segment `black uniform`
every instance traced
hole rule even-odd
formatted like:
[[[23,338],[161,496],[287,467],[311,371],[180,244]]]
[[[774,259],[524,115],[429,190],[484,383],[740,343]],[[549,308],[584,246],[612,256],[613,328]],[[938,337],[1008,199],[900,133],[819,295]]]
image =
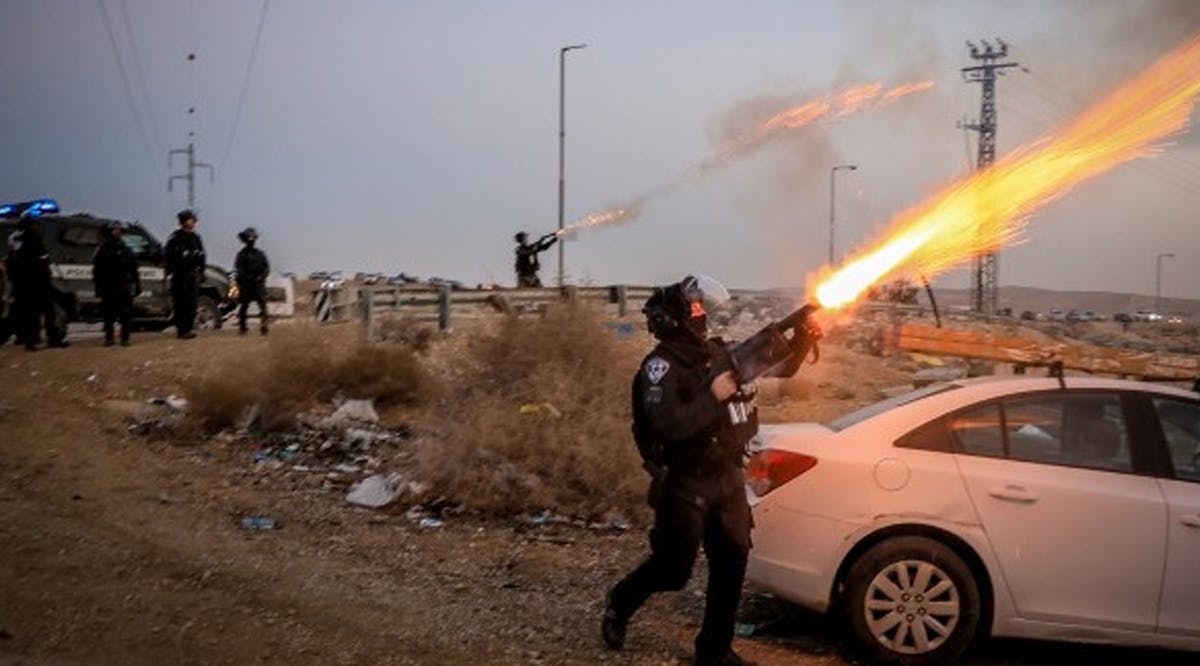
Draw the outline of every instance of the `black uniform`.
[[[257,302],[260,315],[260,330],[265,333],[268,328],[266,301],[266,279],[269,273],[269,263],[265,253],[252,245],[248,244],[237,253],[235,260],[235,267],[237,279],[239,307],[238,317],[239,331],[243,333],[247,331],[247,317],[249,305]]]
[[[49,255],[41,236],[31,222],[22,222],[21,227],[9,237],[9,252],[6,262],[8,278],[11,284],[13,298],[12,309],[16,325],[18,341],[30,349],[36,348],[40,340],[40,331],[44,324],[48,346],[65,346],[65,331],[60,326],[54,310],[56,292],[51,281],[52,276]]]
[[[178,229],[169,237],[165,247],[165,269],[169,277],[173,308],[173,319],[178,335],[186,336],[191,334],[195,321],[199,286],[202,281],[206,263],[206,256],[200,236],[196,233]]]
[[[130,336],[130,320],[134,299],[141,291],[137,260],[132,251],[121,239],[109,234],[93,255],[93,280],[95,291],[101,302],[105,340],[110,345],[114,339],[114,324],[119,321],[121,332],[120,338],[122,344],[128,344]]]
[[[525,243],[523,237],[516,248],[515,270],[517,277],[517,287],[539,287],[543,286],[538,275],[540,268],[538,254],[550,247],[558,240],[557,236],[549,235],[532,244]]]
[[[720,340],[709,340],[682,330],[665,337],[643,362],[633,383],[632,394],[635,439],[652,464],[665,472],[652,484],[651,501],[655,509],[655,522],[650,534],[651,556],[610,591],[609,604],[622,626],[653,592],[682,589],[689,579],[700,544],[705,548],[709,573],[704,619],[696,641],[697,663],[719,660],[730,654],[734,625],[750,544],[751,516],[745,493],[742,466],[745,447],[757,429],[757,416],[751,397],[740,392],[724,404],[718,403],[710,389],[714,365],[724,352]]]

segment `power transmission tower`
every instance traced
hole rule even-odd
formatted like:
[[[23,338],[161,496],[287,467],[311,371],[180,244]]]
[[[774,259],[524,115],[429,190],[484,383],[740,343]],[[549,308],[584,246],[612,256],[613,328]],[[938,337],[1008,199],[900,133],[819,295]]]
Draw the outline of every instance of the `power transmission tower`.
[[[978,122],[974,124],[962,124],[965,129],[977,131],[979,135],[976,171],[984,170],[993,163],[995,156],[995,140],[997,125],[997,118],[995,102],[995,87],[996,77],[1003,74],[1004,69],[1020,66],[1014,62],[996,62],[1007,57],[1008,45],[1001,39],[997,38],[995,47],[986,40],[981,40],[982,49],[971,42],[967,42],[971,58],[982,63],[961,69],[964,82],[981,82],[981,104]],[[972,307],[977,313],[996,314],[998,297],[998,265],[995,253],[975,256],[972,274]]]
[[[168,182],[168,192],[172,191],[174,180],[181,179],[187,181],[187,205],[190,210],[195,208],[195,169],[207,169],[210,177],[210,184],[213,179],[213,167],[209,164],[197,162],[195,158],[194,142],[189,142],[187,149],[174,149],[169,152],[168,157],[169,167],[174,164],[174,156],[180,153],[187,156],[186,173],[181,175],[170,175]]]

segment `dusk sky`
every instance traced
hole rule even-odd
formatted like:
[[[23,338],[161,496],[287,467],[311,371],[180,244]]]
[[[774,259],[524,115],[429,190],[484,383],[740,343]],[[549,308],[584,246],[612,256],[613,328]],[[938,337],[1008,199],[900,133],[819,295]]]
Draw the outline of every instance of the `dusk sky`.
[[[198,159],[216,168],[213,183],[202,173],[195,192],[201,232],[216,264],[231,265],[240,228],[253,225],[277,270],[368,270],[512,285],[513,232],[546,233],[557,225],[559,47],[587,42],[567,56],[566,218],[567,222],[672,183],[717,151],[728,128],[816,97],[875,80],[890,86],[931,79],[935,88],[880,108],[816,123],[719,171],[651,199],[636,220],[582,234],[567,247],[567,274],[572,282],[650,284],[702,271],[736,287],[799,285],[826,261],[830,166],[852,162],[859,170],[837,173],[836,251],[840,256],[865,242],[893,216],[969,170],[976,139],[955,126],[978,115],[980,86],[963,82],[959,69],[971,64],[964,41],[1002,37],[1021,66],[998,81],[998,156],[1043,135],[1200,30],[1200,1],[867,2],[765,1],[420,2],[411,0],[7,0],[0,4],[0,201],[55,197],[65,210],[141,221],[165,239],[186,200],[182,181],[168,194],[167,177],[184,172],[182,159],[168,170],[167,150],[185,147],[193,130]],[[1163,266],[1163,296],[1195,298],[1200,279],[1200,141],[1195,133],[1178,136],[1159,153],[1084,184],[1034,216],[1022,244],[1000,253],[1000,284],[1063,289],[1154,293],[1156,254],[1175,253]],[[937,286],[967,286],[965,269],[938,277]],[[558,254],[544,254],[542,280],[553,283]]]

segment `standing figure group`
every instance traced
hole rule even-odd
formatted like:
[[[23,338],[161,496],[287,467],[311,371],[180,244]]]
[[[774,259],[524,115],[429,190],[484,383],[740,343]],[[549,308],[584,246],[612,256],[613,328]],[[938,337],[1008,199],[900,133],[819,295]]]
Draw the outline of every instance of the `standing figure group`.
[[[49,254],[40,233],[36,216],[23,214],[17,223],[15,232],[10,236],[7,256],[5,262],[7,277],[11,284],[13,316],[18,341],[29,351],[37,351],[41,341],[41,328],[45,327],[47,347],[67,347],[65,324],[55,313],[56,292],[53,285]]]

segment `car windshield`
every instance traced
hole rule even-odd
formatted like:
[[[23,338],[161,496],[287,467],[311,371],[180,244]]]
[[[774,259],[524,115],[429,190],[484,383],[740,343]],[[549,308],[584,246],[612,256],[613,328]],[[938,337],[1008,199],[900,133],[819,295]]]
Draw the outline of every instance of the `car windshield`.
[[[933,384],[913,391],[889,398],[854,411],[840,417],[826,424],[827,427],[836,432],[848,428],[868,419],[900,406],[912,403],[922,399],[960,387],[956,384]]]

